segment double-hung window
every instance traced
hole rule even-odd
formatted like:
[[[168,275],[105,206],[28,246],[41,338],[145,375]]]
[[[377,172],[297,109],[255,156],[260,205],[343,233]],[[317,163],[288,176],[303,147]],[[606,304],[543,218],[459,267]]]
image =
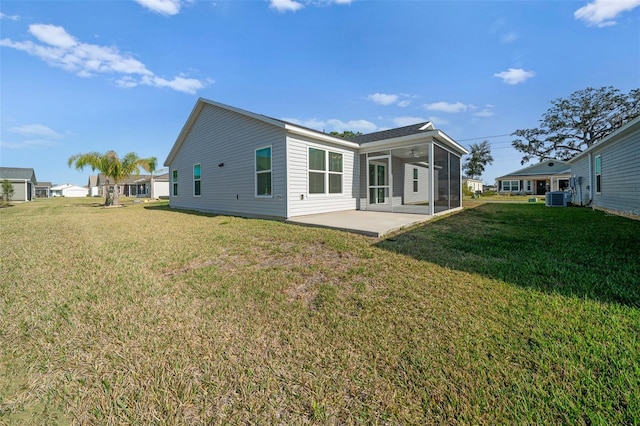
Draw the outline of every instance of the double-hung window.
[[[413,192],[416,193],[418,192],[418,175],[419,171],[418,168],[413,168]]]
[[[196,164],[193,168],[194,191],[194,196],[201,196],[201,166],[200,164]]]
[[[595,165],[596,189],[596,193],[601,193],[601,156],[599,155],[595,157]]]
[[[258,149],[255,152],[256,188],[256,197],[272,197],[272,149],[270,145],[269,147]]]
[[[172,173],[172,180],[173,196],[178,196],[178,170],[173,170]]]
[[[517,192],[520,190],[519,185],[519,181],[517,180],[504,180],[506,181],[502,181],[502,191],[507,192]]]
[[[316,148],[309,147],[308,156],[308,178],[309,194],[340,194],[344,191],[342,189],[343,183],[343,154]]]

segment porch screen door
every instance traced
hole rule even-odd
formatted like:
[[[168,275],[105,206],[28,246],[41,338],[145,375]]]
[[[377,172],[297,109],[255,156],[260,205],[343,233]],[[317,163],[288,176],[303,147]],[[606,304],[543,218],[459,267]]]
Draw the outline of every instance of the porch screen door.
[[[386,156],[384,157],[374,157],[368,159],[368,208],[371,210],[380,210],[391,211],[390,186],[390,157]]]

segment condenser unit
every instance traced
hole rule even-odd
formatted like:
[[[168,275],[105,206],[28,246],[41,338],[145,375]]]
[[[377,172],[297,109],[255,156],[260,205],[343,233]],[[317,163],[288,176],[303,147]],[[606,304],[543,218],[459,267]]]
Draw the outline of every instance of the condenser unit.
[[[559,207],[566,207],[571,201],[571,193],[562,191],[556,191],[552,192],[546,192],[546,206]]]

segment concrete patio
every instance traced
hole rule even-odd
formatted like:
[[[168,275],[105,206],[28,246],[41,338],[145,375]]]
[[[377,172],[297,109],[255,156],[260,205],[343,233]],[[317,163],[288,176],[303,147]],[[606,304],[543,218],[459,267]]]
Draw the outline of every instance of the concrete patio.
[[[367,211],[352,211],[346,211],[300,216],[288,219],[286,222],[304,225],[331,228],[352,232],[375,237],[380,237],[404,228],[410,227],[430,220],[434,217],[429,215]]]

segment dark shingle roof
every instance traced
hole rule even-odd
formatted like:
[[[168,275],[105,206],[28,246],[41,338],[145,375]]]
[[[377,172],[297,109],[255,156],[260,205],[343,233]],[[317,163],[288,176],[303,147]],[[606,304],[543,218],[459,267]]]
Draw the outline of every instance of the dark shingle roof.
[[[35,177],[35,173],[33,168],[26,168],[4,167],[0,167],[0,179],[24,179],[36,181]]]
[[[367,134],[355,136],[354,137],[346,139],[359,144],[363,144],[375,141],[400,137],[416,134],[434,129],[432,125],[428,126],[431,122],[422,122],[416,124]],[[424,129],[426,125],[428,127]]]

